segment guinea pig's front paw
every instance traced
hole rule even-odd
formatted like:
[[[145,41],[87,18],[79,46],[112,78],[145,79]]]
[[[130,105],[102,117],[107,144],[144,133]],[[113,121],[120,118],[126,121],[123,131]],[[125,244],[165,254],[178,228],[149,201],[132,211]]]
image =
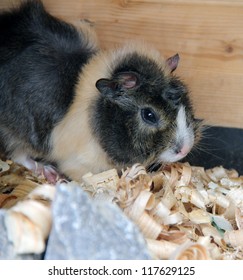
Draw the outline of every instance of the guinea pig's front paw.
[[[19,154],[13,156],[12,159],[15,162],[22,165],[33,172],[35,175],[40,176],[44,176],[45,179],[51,184],[55,184],[61,179],[65,179],[65,176],[58,172],[58,170],[53,166],[49,164],[45,164],[41,162],[37,161],[33,159],[27,155],[23,153],[17,153]]]
[[[54,184],[55,185],[60,179],[64,179],[65,178],[64,175],[60,174],[56,168],[50,165],[44,165],[43,164],[42,169],[40,174],[43,174],[46,179],[50,184]]]
[[[34,161],[36,167],[34,168],[36,169],[32,171],[38,176],[44,176],[44,177],[48,182],[49,183],[55,185],[59,180],[66,179],[66,177],[57,170],[54,166],[50,165],[46,165],[40,162]]]

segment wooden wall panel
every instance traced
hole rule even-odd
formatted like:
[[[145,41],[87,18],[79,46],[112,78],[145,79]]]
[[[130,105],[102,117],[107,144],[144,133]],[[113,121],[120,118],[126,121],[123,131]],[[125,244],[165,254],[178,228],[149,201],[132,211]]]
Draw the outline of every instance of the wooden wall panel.
[[[167,57],[177,53],[181,55],[180,67],[176,71],[190,87],[197,117],[205,119],[207,124],[237,127],[243,128],[243,0],[183,0],[129,0],[55,0],[44,0],[45,5],[51,13],[68,21],[83,18],[87,18],[95,22],[97,31],[102,47],[110,47],[122,43],[128,39],[143,39],[150,42],[155,46]],[[11,6],[19,2],[19,0],[0,0],[0,9]]]

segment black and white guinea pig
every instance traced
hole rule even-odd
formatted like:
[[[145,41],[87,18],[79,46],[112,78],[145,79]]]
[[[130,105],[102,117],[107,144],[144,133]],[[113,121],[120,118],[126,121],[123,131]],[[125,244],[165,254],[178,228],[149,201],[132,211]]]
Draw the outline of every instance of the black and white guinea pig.
[[[154,163],[168,163],[180,160],[188,154],[200,136],[200,123],[195,120],[187,88],[172,72],[176,69],[179,59],[178,54],[166,60],[160,56],[159,52],[144,44],[129,43],[119,49],[108,51],[99,50],[93,30],[86,21],[81,21],[78,26],[66,23],[54,17],[47,12],[40,1],[25,1],[20,7],[2,12],[0,16],[0,142],[5,152],[15,161],[24,165],[28,168],[35,169],[35,160],[40,159],[46,163],[54,163],[59,171],[74,180],[80,180],[86,172],[99,172],[114,167],[121,169],[138,162],[148,166]]]

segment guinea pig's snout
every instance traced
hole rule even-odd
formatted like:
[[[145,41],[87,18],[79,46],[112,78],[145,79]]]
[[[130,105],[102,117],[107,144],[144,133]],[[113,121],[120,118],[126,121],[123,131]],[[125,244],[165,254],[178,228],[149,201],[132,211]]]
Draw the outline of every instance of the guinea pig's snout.
[[[192,146],[190,145],[186,145],[186,144],[182,146],[180,145],[179,145],[175,148],[175,152],[176,156],[181,157],[179,158],[183,158],[188,155],[192,148]]]
[[[179,156],[184,157],[191,151],[192,147],[190,145],[186,145],[187,144],[183,145],[184,146],[180,145],[176,146],[175,151],[174,149],[175,153],[176,154]]]
[[[174,144],[174,145],[161,153],[159,157],[159,161],[162,162],[175,162],[180,160],[187,156],[188,154],[191,150],[193,146],[194,140],[193,142],[191,138],[191,141],[187,141]]]

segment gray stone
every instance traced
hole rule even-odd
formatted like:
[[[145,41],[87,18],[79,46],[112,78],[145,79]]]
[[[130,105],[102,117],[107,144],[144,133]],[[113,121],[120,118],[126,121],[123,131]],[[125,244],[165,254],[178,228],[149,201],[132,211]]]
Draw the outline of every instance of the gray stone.
[[[4,218],[5,212],[4,210],[0,210],[0,246],[0,259],[13,259],[15,254],[14,253],[12,244],[8,242],[7,233],[4,223]]]
[[[131,259],[149,259],[151,258],[147,250],[146,244],[142,236],[137,228],[125,215],[118,206],[110,202],[95,201],[77,185],[75,183],[67,184],[62,183],[57,188],[57,194],[53,204],[53,226],[49,238],[46,252],[45,259],[78,259],[89,260],[87,259],[100,260]]]

